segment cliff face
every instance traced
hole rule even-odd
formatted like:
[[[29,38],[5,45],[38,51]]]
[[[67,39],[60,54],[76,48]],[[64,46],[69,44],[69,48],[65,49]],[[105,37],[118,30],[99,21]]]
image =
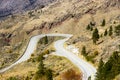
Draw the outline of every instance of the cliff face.
[[[47,5],[48,4],[53,2],[54,1],[56,0],[0,0],[0,17],[2,17],[15,13],[25,12],[24,11],[33,9],[37,8],[41,8]]]

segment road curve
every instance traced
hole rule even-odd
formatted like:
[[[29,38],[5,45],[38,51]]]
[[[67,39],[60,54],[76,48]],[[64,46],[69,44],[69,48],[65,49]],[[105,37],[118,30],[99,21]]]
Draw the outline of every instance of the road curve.
[[[25,52],[21,58],[11,65],[7,67],[0,70],[0,73],[2,73],[8,70],[17,64],[27,60],[31,57],[31,54],[35,51],[37,44],[38,41],[42,38],[46,36],[58,36],[67,37],[70,35],[68,34],[58,34],[54,33],[56,34],[43,34],[35,36],[30,39],[29,43]]]
[[[54,45],[56,50],[56,53],[59,55],[66,57],[68,59],[78,67],[82,72],[83,73],[82,80],[88,80],[89,76],[91,76],[91,80],[94,80],[95,79],[94,75],[95,77],[96,69],[94,67],[85,61],[81,59],[76,55],[75,55],[72,53],[68,51],[64,48],[64,44],[66,40],[67,41],[70,37],[69,36],[65,39],[56,41]]]
[[[96,72],[96,70],[93,66],[81,59],[77,56],[70,52],[64,49],[63,44],[64,46],[65,41],[66,41],[73,35],[67,34],[40,34],[42,35],[38,35],[31,38],[28,45],[26,50],[22,57],[17,61],[11,65],[5,68],[0,70],[0,73],[2,73],[8,70],[17,64],[18,64],[29,59],[31,55],[35,50],[37,45],[37,43],[39,40],[40,39],[46,36],[56,36],[56,37],[58,36],[67,37],[64,39],[56,41],[54,45],[56,50],[56,53],[67,58],[72,62],[81,70],[84,75],[83,76],[83,80],[87,80],[89,76],[94,75]]]

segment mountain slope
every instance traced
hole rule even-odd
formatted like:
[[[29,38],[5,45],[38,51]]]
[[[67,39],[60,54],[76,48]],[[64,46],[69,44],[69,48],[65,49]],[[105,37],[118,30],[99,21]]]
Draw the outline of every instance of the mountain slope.
[[[89,61],[94,63],[94,65],[98,66],[99,60],[102,58],[104,62],[107,62],[114,51],[118,51],[119,49],[120,40],[120,36],[116,36],[115,30],[116,28],[120,23],[120,0],[57,0],[57,1],[41,9],[34,9],[30,11],[25,12],[22,14],[15,14],[2,21],[0,21],[0,50],[1,48],[0,54],[0,58],[1,64],[0,62],[1,67],[3,67],[13,62],[16,60],[16,56],[12,56],[17,54],[17,58],[23,53],[21,49],[26,46],[26,44],[31,36],[40,34],[49,33],[62,33],[73,34],[73,36],[69,42],[68,43],[73,45],[79,48],[80,52],[82,51],[82,47],[84,46],[86,47],[87,57]],[[97,42],[97,45],[93,44],[92,35],[95,28],[97,28],[100,36],[100,38]],[[112,36],[109,36],[109,30],[112,25],[113,32]],[[91,24],[95,26],[92,26],[91,30],[87,30],[86,27]],[[101,23],[105,20],[105,25],[101,27]],[[107,35],[105,37],[105,31],[107,31]],[[77,55],[81,57],[81,52]],[[31,7],[30,7],[26,9],[31,9]],[[9,59],[10,63],[7,63]],[[31,5],[35,5],[35,2],[34,4]],[[119,75],[119,79],[118,80],[120,79]]]
[[[14,13],[19,13],[17,12],[21,13],[19,12],[24,12],[24,11],[33,9],[37,8],[41,8],[54,1],[56,0],[0,0],[0,17],[6,16]]]

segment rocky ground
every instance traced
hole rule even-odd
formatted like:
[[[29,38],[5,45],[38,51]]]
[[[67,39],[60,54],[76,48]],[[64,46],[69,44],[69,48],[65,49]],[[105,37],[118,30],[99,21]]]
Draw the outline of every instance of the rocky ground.
[[[28,10],[36,9],[40,9],[45,7],[47,5],[57,0],[10,0],[12,1],[5,0],[1,0],[0,3],[0,19],[2,19],[7,16],[17,13],[22,13]]]
[[[11,57],[15,59],[10,61],[12,62],[16,59],[15,58],[22,54],[20,53],[16,53],[12,51],[11,52],[11,48],[13,51],[15,46],[19,47],[19,45],[25,46],[25,43],[28,42],[30,37],[34,35],[45,33],[62,33],[73,34],[74,36],[69,40],[69,44],[72,44],[78,48],[81,53],[81,51],[83,46],[86,46],[86,49],[89,54],[89,56],[93,56],[95,52],[99,53],[89,62],[94,62],[96,67],[97,66],[100,59],[102,57],[105,63],[115,50],[119,50],[120,41],[120,37],[116,35],[114,31],[116,26],[120,24],[120,1],[118,0],[70,0],[59,0],[57,1],[52,3],[41,9],[37,9],[25,12],[23,15],[19,14],[15,14],[8,17],[7,19],[0,21],[0,55],[6,57],[2,60],[0,57],[1,64],[0,62],[1,66],[3,61],[9,62],[5,60],[7,59],[11,59]],[[97,45],[94,45],[92,39],[92,35],[93,31],[87,30],[86,28],[91,22],[95,24],[93,28],[93,29],[98,28],[100,36],[101,36],[99,40],[98,42],[97,40]],[[108,36],[104,36],[104,33],[107,28],[108,32],[111,25],[113,28],[113,34],[112,36],[106,35]],[[105,20],[105,27],[101,26],[103,20]],[[80,52],[79,55],[81,58],[81,54]],[[16,56],[12,56],[13,55],[17,55]],[[16,52],[18,52],[17,49]]]

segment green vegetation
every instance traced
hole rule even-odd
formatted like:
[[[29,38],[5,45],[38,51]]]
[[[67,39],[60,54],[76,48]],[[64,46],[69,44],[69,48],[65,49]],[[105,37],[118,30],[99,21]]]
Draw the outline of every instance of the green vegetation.
[[[87,56],[86,49],[85,45],[84,47],[83,45],[81,53],[83,56]]]
[[[94,59],[99,53],[100,52],[96,51],[90,55],[88,55],[84,58],[88,59],[86,60],[91,62],[94,63]]]
[[[11,77],[6,80],[20,80],[15,77]]]
[[[88,30],[92,31],[93,30],[93,26],[92,26],[89,24],[86,28],[86,30]]]
[[[96,80],[113,80],[116,76],[120,74],[120,56],[118,51],[115,51],[113,54],[106,63],[105,62],[104,64],[102,60],[100,60],[97,73],[96,78]]]
[[[111,25],[109,31],[109,36],[112,36],[113,32],[113,29]]]
[[[104,36],[107,36],[108,33],[107,28],[104,33]]]
[[[43,58],[44,53],[42,53],[38,58],[39,63],[38,70],[35,75],[35,80],[39,80],[40,78],[45,76],[47,79],[48,80],[53,80],[52,74],[53,75],[51,70],[50,69],[46,69],[44,66],[43,62],[44,56]]]
[[[44,38],[44,43],[47,44],[48,44],[48,37],[46,35]]]
[[[44,74],[44,68],[45,70],[44,65],[42,60],[41,60],[38,67],[37,75],[39,75],[39,77],[43,76]]]
[[[90,30],[91,26],[89,25],[87,25],[86,30]]]
[[[87,25],[86,30],[88,30],[92,31],[93,30],[93,26],[95,26],[95,23],[93,22],[91,22]]]
[[[45,75],[46,73],[47,80],[53,80],[52,72],[49,68],[47,71],[46,69]]]
[[[87,60],[88,61],[92,62],[93,63],[94,63],[94,59],[99,53],[100,52],[96,51],[93,53],[91,54],[93,55],[88,55],[87,50],[86,52],[86,48],[87,47],[83,46],[81,53]]]
[[[117,36],[120,36],[120,24],[115,27],[115,32]]]
[[[99,33],[97,27],[93,32],[92,37],[94,45],[95,43],[96,45],[96,43],[99,39]]]
[[[96,75],[97,73],[96,78],[96,80],[98,80],[102,79],[103,80],[102,78],[103,76],[103,72],[102,74],[103,70],[103,67],[104,63],[102,59],[99,61],[99,66],[98,67]]]
[[[104,18],[101,25],[102,26],[104,27],[106,24],[106,22]]]
[[[52,43],[52,42],[62,38],[64,37],[52,37],[46,36],[42,38],[41,38],[38,43],[38,44],[42,45],[40,44],[44,45],[48,45]]]
[[[30,18],[36,15],[33,14],[33,11],[29,11],[31,12],[28,12],[29,18]]]

